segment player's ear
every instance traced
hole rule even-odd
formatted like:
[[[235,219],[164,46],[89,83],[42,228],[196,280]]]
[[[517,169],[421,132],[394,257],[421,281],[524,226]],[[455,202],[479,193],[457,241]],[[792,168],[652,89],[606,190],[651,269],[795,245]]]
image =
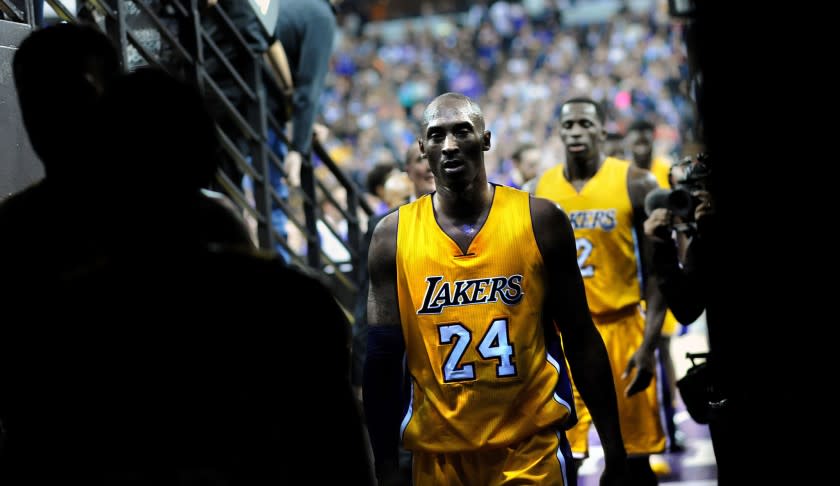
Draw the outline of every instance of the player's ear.
[[[488,151],[491,147],[491,132],[486,130],[485,130],[482,136],[482,147],[483,151]]]
[[[421,155],[424,157],[426,156],[424,144],[422,139],[418,138],[417,141]]]

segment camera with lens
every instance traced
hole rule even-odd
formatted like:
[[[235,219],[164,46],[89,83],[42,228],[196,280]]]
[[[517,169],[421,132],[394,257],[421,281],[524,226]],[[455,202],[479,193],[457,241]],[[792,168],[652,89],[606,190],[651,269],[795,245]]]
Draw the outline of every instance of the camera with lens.
[[[707,182],[711,172],[708,155],[705,153],[700,153],[693,157],[689,156],[681,159],[678,163],[671,167],[671,175],[674,175],[674,167],[683,169],[682,176],[674,181],[676,188],[681,188],[693,192],[707,189]]]
[[[707,190],[708,181],[711,171],[708,162],[708,155],[703,152],[694,156],[688,156],[682,159],[671,167],[669,177],[673,185],[673,189],[665,189],[661,188],[650,192],[645,199],[645,209],[648,216],[654,209],[667,208],[676,216],[685,223],[674,227],[679,231],[691,231],[695,226],[693,222],[695,210],[700,203],[699,198],[695,195],[698,191]]]
[[[708,162],[708,155],[703,152],[693,157],[689,156],[682,159],[671,168],[671,174],[674,178],[674,186],[667,200],[667,207],[676,215],[686,221],[693,220],[695,209],[701,202],[694,193],[707,190],[708,181],[711,171]],[[682,175],[678,176],[681,171]]]

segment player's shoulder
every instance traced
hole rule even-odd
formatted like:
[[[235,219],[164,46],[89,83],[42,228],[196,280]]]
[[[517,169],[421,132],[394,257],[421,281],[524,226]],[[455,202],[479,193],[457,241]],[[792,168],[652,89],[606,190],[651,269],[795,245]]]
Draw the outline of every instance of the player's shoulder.
[[[395,233],[398,225],[400,208],[395,208],[383,214],[382,214],[374,221],[375,225],[372,232],[372,238],[376,239],[380,239],[387,236],[392,233]]]
[[[535,226],[552,225],[561,224],[569,219],[564,210],[555,202],[549,199],[542,197],[530,195],[530,209],[532,221]]]
[[[658,187],[658,183],[654,173],[650,170],[637,167],[627,162],[629,164],[627,176],[629,183],[636,184],[653,188]]]

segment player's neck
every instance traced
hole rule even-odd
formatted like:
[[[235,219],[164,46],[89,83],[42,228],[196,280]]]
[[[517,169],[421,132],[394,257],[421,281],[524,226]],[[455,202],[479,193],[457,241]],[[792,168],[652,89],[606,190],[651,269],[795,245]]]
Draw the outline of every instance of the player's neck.
[[[482,214],[487,207],[491,204],[495,188],[486,181],[477,182],[473,185],[469,186],[465,189],[457,192],[443,186],[435,192],[433,202],[436,210],[445,214],[455,220],[466,220],[473,219]]]
[[[639,168],[646,170],[651,170],[653,158],[652,157],[642,158],[641,159],[637,158],[634,159],[634,165]]]
[[[594,157],[582,159],[577,159],[569,157],[564,170],[566,178],[571,182],[591,179],[599,169],[605,159],[604,155],[599,153]]]

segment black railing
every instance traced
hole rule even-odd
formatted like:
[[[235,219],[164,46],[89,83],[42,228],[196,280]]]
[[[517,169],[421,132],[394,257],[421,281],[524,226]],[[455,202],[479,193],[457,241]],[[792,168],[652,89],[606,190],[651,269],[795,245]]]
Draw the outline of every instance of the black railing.
[[[206,99],[215,101],[220,110],[231,122],[224,131],[220,122],[218,128],[224,158],[252,181],[252,195],[220,169],[217,178],[217,189],[225,193],[241,210],[244,217],[256,227],[255,238],[260,248],[270,250],[280,247],[290,264],[308,267],[322,277],[348,310],[356,294],[362,233],[360,213],[370,216],[372,209],[362,195],[362,191],[335,163],[317,138],[313,136],[312,156],[302,164],[300,187],[288,187],[288,199],[277,192],[271,183],[271,171],[285,178],[282,159],[269,145],[269,130],[288,147],[284,125],[290,113],[288,99],[264,56],[249,49],[246,41],[220,5],[206,10],[198,4],[205,0],[170,0],[163,3],[184,21],[180,23],[181,31],[173,32],[155,10],[141,0],[79,0],[74,13],[58,0],[46,0],[62,21],[75,22],[82,20],[92,21],[113,40],[119,50],[125,70],[134,69],[129,60],[129,51],[136,51],[141,63],[158,67],[171,73],[194,81]],[[239,71],[226,56],[224,50],[206,30],[202,22],[207,15],[217,16],[214,20],[226,30],[225,39],[250,53],[249,69]],[[247,108],[244,113],[228,98],[216,79],[204,68],[210,55],[219,63],[228,82],[233,81],[244,97]],[[333,262],[321,246],[318,230],[318,221],[344,245],[350,257],[350,262]],[[132,28],[127,19],[129,9],[159,36],[160,46],[165,46],[169,57],[162,60],[163,47],[157,51],[149,48]],[[9,20],[34,24],[27,12],[32,12],[32,0],[26,0],[23,10],[9,0],[0,0],[0,15]],[[283,231],[272,226],[272,210],[282,212],[292,229],[300,232],[306,248],[294,248]],[[325,167],[346,193],[346,201],[340,201],[315,174],[313,160]],[[343,235],[323,216],[319,201],[327,201],[338,209],[347,222],[347,235]],[[352,270],[342,270],[342,264],[348,263]],[[272,113],[268,104],[279,107]],[[245,140],[244,146],[232,139]]]

